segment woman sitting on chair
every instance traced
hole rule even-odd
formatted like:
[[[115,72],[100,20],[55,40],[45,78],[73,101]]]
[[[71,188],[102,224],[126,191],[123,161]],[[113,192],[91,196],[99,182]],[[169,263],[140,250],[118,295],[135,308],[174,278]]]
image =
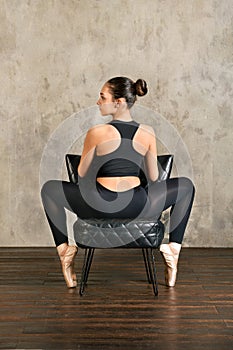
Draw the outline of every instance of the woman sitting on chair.
[[[165,264],[165,282],[167,286],[174,286],[176,281],[178,259],[185,230],[190,214],[193,202],[195,189],[191,181],[186,177],[168,179],[160,182],[156,181],[158,176],[156,140],[154,132],[150,126],[139,124],[133,120],[130,111],[138,96],[144,96],[147,92],[147,83],[140,78],[135,82],[125,77],[116,77],[107,81],[102,88],[97,103],[103,116],[111,115],[113,120],[109,123],[92,127],[86,134],[83,151],[78,169],[79,179],[79,185],[64,181],[52,180],[45,183],[41,192],[44,208],[54,239],[61,262],[63,274],[67,285],[70,289],[77,286],[74,270],[74,259],[77,252],[77,247],[68,245],[65,209],[71,210],[81,218],[128,218],[145,217],[157,219],[163,210],[171,207],[170,216],[170,223],[169,244],[162,244],[160,248]],[[146,165],[146,174],[151,183],[146,189],[141,183],[139,175],[143,161]]]

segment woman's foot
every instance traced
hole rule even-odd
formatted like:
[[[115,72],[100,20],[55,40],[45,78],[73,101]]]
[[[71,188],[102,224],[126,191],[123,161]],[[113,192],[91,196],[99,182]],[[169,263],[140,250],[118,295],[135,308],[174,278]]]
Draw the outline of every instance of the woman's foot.
[[[74,272],[74,260],[77,253],[77,247],[75,246],[70,246],[66,243],[63,243],[57,247],[58,254],[60,258],[62,269],[63,274],[68,288],[75,288],[77,285],[76,276]]]
[[[162,254],[165,264],[165,281],[166,285],[170,287],[174,287],[176,282],[178,260],[181,247],[181,244],[175,243],[176,242],[171,242],[168,244],[161,244],[160,249],[161,254]]]

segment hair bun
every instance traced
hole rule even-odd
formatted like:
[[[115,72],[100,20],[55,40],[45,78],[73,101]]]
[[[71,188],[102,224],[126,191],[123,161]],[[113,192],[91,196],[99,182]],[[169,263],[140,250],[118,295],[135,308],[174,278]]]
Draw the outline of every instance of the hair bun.
[[[147,95],[146,94],[148,90],[147,87],[147,85],[146,81],[142,79],[138,79],[135,83],[135,87],[136,95],[141,96]]]

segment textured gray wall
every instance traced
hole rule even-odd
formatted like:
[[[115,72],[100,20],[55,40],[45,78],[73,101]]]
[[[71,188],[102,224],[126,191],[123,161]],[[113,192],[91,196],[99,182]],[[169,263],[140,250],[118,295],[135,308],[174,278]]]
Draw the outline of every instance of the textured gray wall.
[[[1,153],[0,246],[48,246],[54,244],[41,207],[39,177],[42,152],[53,132],[70,115],[94,105],[100,88],[106,79],[116,75],[125,75],[136,79],[142,76],[148,83],[151,92],[137,103],[158,113],[177,129],[189,152],[192,162],[197,192],[191,219],[186,232],[185,246],[233,247],[233,215],[232,160],[233,138],[232,96],[233,92],[233,11],[232,0],[73,0],[0,0],[0,53],[1,57],[0,74],[1,83],[0,100],[1,125],[0,134]],[[55,152],[51,156],[51,163],[57,158]],[[142,118],[147,119],[146,113]]]

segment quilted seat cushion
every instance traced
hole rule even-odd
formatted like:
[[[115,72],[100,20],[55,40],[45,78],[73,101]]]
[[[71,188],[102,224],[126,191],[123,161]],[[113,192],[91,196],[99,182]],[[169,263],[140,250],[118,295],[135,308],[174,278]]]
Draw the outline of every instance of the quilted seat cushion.
[[[124,220],[126,219],[113,219],[109,220],[103,219],[90,219],[84,220],[78,219],[74,224],[73,228],[74,230],[74,237],[77,244],[83,248],[125,248],[155,248],[159,247],[164,237],[164,226],[161,221],[155,222],[151,220],[144,220],[140,219],[129,221]]]

